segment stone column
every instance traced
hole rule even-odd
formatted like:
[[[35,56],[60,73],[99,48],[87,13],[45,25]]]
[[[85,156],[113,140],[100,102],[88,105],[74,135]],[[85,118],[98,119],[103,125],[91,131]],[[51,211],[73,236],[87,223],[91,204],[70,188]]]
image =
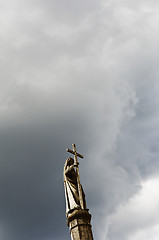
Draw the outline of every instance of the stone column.
[[[67,218],[67,223],[70,229],[71,239],[74,240],[93,240],[93,236],[90,222],[91,220],[91,214],[89,214],[88,209],[77,209],[72,212],[72,214],[71,212]]]

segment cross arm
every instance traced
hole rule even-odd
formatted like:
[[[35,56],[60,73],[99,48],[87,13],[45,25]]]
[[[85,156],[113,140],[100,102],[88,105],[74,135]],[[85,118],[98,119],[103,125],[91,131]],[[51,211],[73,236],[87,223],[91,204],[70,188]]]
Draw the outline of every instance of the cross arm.
[[[75,151],[74,151],[70,149],[66,149],[66,151],[72,153],[74,155],[75,155]],[[81,158],[83,158],[83,155],[82,155],[78,153],[76,153],[77,156]]]

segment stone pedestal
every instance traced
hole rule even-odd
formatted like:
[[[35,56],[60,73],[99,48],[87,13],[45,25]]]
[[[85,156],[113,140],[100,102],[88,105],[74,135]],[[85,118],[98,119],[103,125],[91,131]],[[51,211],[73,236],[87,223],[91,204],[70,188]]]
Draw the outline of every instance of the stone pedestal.
[[[71,239],[74,240],[93,240],[93,236],[90,222],[91,220],[91,213],[90,215],[87,209],[75,209],[67,218],[67,223],[70,229]]]

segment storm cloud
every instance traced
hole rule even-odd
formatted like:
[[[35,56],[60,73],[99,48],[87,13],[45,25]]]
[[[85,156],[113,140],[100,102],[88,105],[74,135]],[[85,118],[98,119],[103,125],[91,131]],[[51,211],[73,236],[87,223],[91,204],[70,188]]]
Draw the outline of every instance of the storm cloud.
[[[159,39],[158,30],[159,26],[158,15],[159,5],[155,0],[149,1],[142,1],[111,0],[107,1],[87,0],[83,2],[75,1],[26,0],[1,1],[0,1],[0,156],[0,240],[53,240],[70,239],[65,217],[65,204],[63,184],[63,168],[65,160],[69,156],[65,149],[75,143],[79,152],[84,155],[84,160],[80,160],[80,170],[81,180],[86,194],[87,204],[92,215],[93,232],[95,239],[108,240],[146,240],[145,231],[150,239],[156,240],[159,233],[159,220],[156,214],[158,205],[154,198],[158,199],[157,189],[159,184],[158,170],[159,112],[157,107],[159,103],[159,73],[158,69],[159,55],[158,45]],[[143,205],[148,210],[144,213]]]

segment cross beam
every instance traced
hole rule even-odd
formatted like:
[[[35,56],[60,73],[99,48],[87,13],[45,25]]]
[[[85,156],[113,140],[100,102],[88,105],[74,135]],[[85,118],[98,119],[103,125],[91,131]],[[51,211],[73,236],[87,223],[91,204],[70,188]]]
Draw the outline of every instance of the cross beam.
[[[77,156],[81,158],[83,158],[83,155],[80,154],[76,152],[76,145],[74,144],[72,144],[73,148],[73,150],[69,149],[66,149],[66,151],[73,154],[74,156],[74,160],[75,164],[74,164],[76,168],[77,178],[77,182],[79,195],[80,205],[82,209],[84,209],[84,205],[82,193],[82,188],[80,182],[80,178],[78,165],[79,165],[77,158]]]
[[[66,149],[66,151],[73,154],[74,156],[76,153],[77,157],[83,158],[83,155],[80,154],[70,149]],[[71,144],[74,145],[76,144]]]

